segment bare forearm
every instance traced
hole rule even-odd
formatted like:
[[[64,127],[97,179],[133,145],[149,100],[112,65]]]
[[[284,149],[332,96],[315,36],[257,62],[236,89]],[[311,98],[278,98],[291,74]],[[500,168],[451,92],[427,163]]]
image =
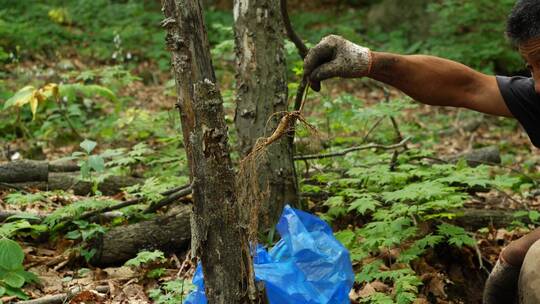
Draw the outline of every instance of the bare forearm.
[[[442,106],[463,107],[485,113],[504,116],[512,116],[502,96],[495,77],[486,75],[476,71],[462,64],[449,60],[431,56],[419,55],[412,55],[408,56],[371,51],[367,48],[355,44],[339,36],[331,35],[324,38],[314,47],[310,50],[304,62],[304,72],[315,91],[319,91],[321,82],[332,77],[354,78],[367,76],[398,88],[416,100],[426,104]]]
[[[369,77],[393,86],[399,89],[416,100],[426,104],[443,106],[466,107],[471,103],[480,88],[486,81],[489,82],[491,77],[478,72],[462,64],[449,60],[431,56],[419,55],[411,55],[407,56],[387,53],[373,52],[373,59],[372,68]]]

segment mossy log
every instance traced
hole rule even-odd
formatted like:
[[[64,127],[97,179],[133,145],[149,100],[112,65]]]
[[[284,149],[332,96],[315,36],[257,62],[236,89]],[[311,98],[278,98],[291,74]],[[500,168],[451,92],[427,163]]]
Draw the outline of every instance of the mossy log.
[[[145,250],[160,250],[167,253],[182,252],[189,248],[191,236],[190,227],[190,223],[191,205],[182,205],[171,215],[161,216],[151,220],[125,226],[117,227],[110,230],[99,239],[95,241],[94,246],[97,250],[91,262],[95,266],[103,266],[122,263],[136,256],[138,252]]]

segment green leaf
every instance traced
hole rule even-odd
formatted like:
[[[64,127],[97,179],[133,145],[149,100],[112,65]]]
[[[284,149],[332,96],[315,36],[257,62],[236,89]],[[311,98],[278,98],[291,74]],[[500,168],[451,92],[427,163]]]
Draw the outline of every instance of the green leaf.
[[[149,278],[156,279],[162,277],[166,272],[166,270],[165,269],[160,267],[161,268],[156,268],[151,270],[147,273],[147,277]]]
[[[105,165],[104,160],[101,156],[95,155],[90,155],[88,159],[88,164],[94,171],[99,172],[103,172],[105,168]]]
[[[347,248],[350,249],[353,247],[356,237],[356,235],[354,231],[350,230],[342,230],[335,233],[334,234],[335,238]]]
[[[93,249],[87,250],[85,249],[80,251],[81,256],[83,256],[88,263],[93,257],[96,253],[97,252],[96,248],[91,248]]]
[[[447,196],[454,193],[456,189],[448,186],[436,181],[426,181],[422,182],[409,184],[402,188],[402,189],[391,192],[383,192],[382,194],[385,200],[390,201],[411,201],[426,200],[435,199]]]
[[[529,217],[532,222],[537,222],[540,218],[540,212],[539,212],[535,210],[531,210],[529,213]]]
[[[0,266],[8,270],[16,269],[18,266],[22,265],[24,258],[24,253],[22,249],[17,242],[11,240],[6,238],[0,240]]]
[[[94,149],[97,145],[97,143],[96,142],[91,140],[85,139],[82,143],[81,141],[80,147],[88,153],[86,154],[90,154]]]
[[[467,232],[463,228],[450,224],[444,223],[438,226],[438,232],[443,235],[449,238],[448,241],[451,245],[456,245],[454,246],[460,247],[464,245],[473,246],[475,245],[475,240],[467,234]]]
[[[354,200],[348,209],[349,212],[354,211],[354,210],[363,215],[368,211],[375,211],[377,207],[381,205],[382,204],[378,201],[370,197],[363,197]]]
[[[24,279],[26,283],[39,283],[39,277],[35,274],[31,272],[27,271],[20,271],[18,274],[22,276]]]
[[[25,282],[25,281],[24,277],[19,274],[15,272],[6,272],[2,278],[2,279],[7,285],[15,288],[19,288],[23,286]]]
[[[344,197],[342,196],[334,196],[329,198],[328,198],[326,202],[325,203],[326,206],[333,207],[344,207]]]
[[[142,265],[142,264],[146,264],[151,262],[164,261],[165,259],[164,253],[158,250],[156,250],[151,252],[149,251],[142,251],[138,253],[136,257],[129,260],[123,265],[128,266],[133,266],[138,267]]]
[[[35,215],[36,214],[25,213],[21,213],[19,214],[13,215],[7,218],[6,221],[19,220],[30,220],[41,221],[41,218]]]
[[[116,101],[116,95],[109,89],[105,87],[97,85],[86,85],[84,89],[82,90],[85,95],[98,95],[108,99],[112,101]]]
[[[6,288],[5,288],[2,286],[0,286],[0,296],[3,296],[6,292]]]
[[[76,240],[82,237],[81,232],[78,230],[72,230],[74,231],[69,231],[65,236],[67,239]]]
[[[83,180],[84,179],[89,179],[90,177],[90,167],[88,162],[87,161],[83,161],[85,162],[79,163],[80,169],[80,174]]]
[[[17,106],[20,107],[25,104],[29,102],[32,97],[34,92],[36,91],[35,87],[31,86],[26,86],[20,90],[13,96],[7,100],[4,104],[4,110],[5,110],[13,106]]]
[[[11,296],[16,296],[21,299],[26,300],[30,299],[29,298],[29,296],[24,293],[20,288],[14,288],[9,286],[5,286],[6,288],[6,295]]]

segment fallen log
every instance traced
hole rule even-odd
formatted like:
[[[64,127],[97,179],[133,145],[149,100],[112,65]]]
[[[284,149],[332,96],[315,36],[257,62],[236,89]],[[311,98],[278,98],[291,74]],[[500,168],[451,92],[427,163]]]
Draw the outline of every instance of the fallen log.
[[[191,237],[190,224],[191,205],[182,205],[174,215],[161,216],[154,219],[133,224],[127,226],[115,227],[96,240],[92,245],[97,251],[90,263],[96,266],[104,266],[121,263],[131,258],[135,257],[137,253],[143,250],[160,250],[167,253],[186,251],[189,246]]]
[[[44,161],[28,160],[21,160],[19,161],[8,162],[0,165],[0,182],[7,183],[36,182],[34,181],[47,181],[49,173],[54,172],[76,172],[80,170],[80,168],[75,162],[67,160]]]
[[[73,190],[74,194],[79,195],[86,195],[92,193],[93,182],[80,180],[80,173],[48,173],[48,180],[40,181],[18,182],[9,183],[15,187],[25,189],[37,189],[43,191],[58,190],[62,190],[66,191]],[[126,176],[110,176],[98,185],[98,190],[105,195],[113,195],[120,192],[122,188],[135,185],[143,182],[142,179]],[[6,185],[0,184],[0,189],[6,189],[10,187]]]
[[[48,165],[46,162],[42,162],[22,160],[23,161],[17,161],[5,163],[0,165],[0,182],[7,183],[34,182],[47,182],[48,178]]]
[[[469,165],[474,167],[483,164],[500,164],[501,160],[500,151],[498,147],[493,146],[483,147],[485,148],[474,149],[470,151],[446,158],[447,161],[451,162],[455,162],[461,159],[466,160]]]
[[[528,217],[518,218],[514,217],[514,213],[525,210],[508,210],[486,209],[479,209],[467,208],[455,212],[458,216],[450,222],[454,224],[462,227],[469,231],[474,231],[486,227],[502,228],[510,226],[514,221],[518,220],[527,225],[534,224]]]
[[[80,167],[76,162],[69,160],[53,160],[55,161],[50,161],[48,164],[49,172],[76,172],[80,171]]]

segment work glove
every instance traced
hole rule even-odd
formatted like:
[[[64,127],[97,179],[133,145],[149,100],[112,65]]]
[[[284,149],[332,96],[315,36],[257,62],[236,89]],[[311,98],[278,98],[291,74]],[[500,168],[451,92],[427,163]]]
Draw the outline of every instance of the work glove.
[[[368,75],[370,71],[372,63],[372,57],[370,49],[355,44],[338,35],[330,35],[325,37],[314,47],[309,51],[304,61],[304,74],[308,79],[313,90],[320,91],[320,81],[334,77],[353,78],[362,77]]]

